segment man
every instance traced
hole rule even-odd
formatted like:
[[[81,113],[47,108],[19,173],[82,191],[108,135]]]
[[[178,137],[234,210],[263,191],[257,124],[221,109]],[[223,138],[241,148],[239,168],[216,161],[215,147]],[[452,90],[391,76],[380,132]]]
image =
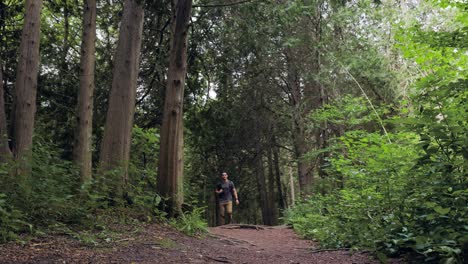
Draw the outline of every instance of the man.
[[[234,196],[236,205],[239,205],[238,195],[236,190],[232,181],[228,180],[228,175],[225,171],[221,175],[221,180],[216,187],[215,192],[218,196],[219,200],[220,222],[221,225],[224,225],[226,223],[225,219],[227,213],[227,223],[232,223],[232,206],[233,198]]]

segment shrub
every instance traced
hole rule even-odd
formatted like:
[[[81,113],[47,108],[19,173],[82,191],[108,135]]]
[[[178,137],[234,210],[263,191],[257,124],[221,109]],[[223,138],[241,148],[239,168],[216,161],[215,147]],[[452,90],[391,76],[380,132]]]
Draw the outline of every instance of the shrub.
[[[188,235],[193,236],[208,232],[207,231],[207,222],[203,219],[203,215],[205,208],[195,208],[192,212],[188,213],[183,213],[179,218],[172,222],[173,226],[180,231]]]
[[[343,150],[334,154],[330,160],[331,168],[328,172],[330,177],[342,179],[342,189],[333,191],[326,195],[315,195],[287,212],[286,216],[287,222],[293,226],[297,232],[307,238],[319,240],[322,247],[343,248],[368,248],[391,255],[409,251],[419,254],[427,261],[443,259],[449,263],[463,262],[462,251],[467,239],[466,212],[467,196],[468,192],[460,177],[464,170],[453,170],[448,174],[446,163],[442,162],[443,158],[437,156],[443,152],[433,152],[431,159],[427,161],[427,151],[420,147],[420,138],[413,133],[390,134],[393,143],[388,142],[384,137],[374,133],[366,133],[362,131],[354,131],[341,138]]]

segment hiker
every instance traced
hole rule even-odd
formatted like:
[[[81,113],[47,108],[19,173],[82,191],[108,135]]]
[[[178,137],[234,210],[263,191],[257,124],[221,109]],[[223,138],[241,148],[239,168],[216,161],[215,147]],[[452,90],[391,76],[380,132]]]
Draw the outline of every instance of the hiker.
[[[220,224],[223,225],[226,223],[225,219],[227,213],[227,223],[232,223],[232,207],[233,197],[234,197],[236,205],[239,205],[238,195],[233,182],[228,179],[228,175],[225,171],[221,175],[221,179],[219,183],[218,183],[216,187],[215,192],[218,196],[219,200]]]

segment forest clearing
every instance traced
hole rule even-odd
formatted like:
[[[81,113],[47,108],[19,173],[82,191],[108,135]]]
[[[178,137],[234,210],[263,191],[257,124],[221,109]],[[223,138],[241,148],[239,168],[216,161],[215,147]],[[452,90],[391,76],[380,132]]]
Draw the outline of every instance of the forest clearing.
[[[468,262],[468,0],[1,0],[0,5],[0,263],[416,263],[462,264]]]

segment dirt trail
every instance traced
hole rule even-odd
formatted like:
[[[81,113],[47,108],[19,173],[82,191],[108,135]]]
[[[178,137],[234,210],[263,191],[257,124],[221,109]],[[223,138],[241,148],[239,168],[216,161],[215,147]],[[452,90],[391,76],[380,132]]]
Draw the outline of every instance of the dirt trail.
[[[315,263],[319,264],[324,263],[332,264],[373,263],[380,263],[372,259],[368,254],[356,253],[352,254],[348,251],[314,251],[315,245],[310,241],[299,239],[297,235],[290,229],[284,226],[272,227],[238,226],[234,225],[232,226],[227,226],[211,228],[209,232],[221,241],[226,243],[225,250],[217,252],[219,256],[233,263],[266,263],[270,264],[279,263]]]
[[[13,243],[0,246],[0,263],[240,263],[266,263],[270,264],[281,263],[352,264],[379,263],[367,254],[359,253],[352,254],[347,251],[336,251],[314,252],[312,243],[298,238],[291,229],[284,227],[253,227],[231,225],[222,227],[210,228],[210,234],[202,238],[195,238],[184,235],[168,227],[153,224],[139,227],[140,232],[124,232],[107,243],[92,247],[88,247],[67,236],[53,236],[31,241],[24,246]]]

